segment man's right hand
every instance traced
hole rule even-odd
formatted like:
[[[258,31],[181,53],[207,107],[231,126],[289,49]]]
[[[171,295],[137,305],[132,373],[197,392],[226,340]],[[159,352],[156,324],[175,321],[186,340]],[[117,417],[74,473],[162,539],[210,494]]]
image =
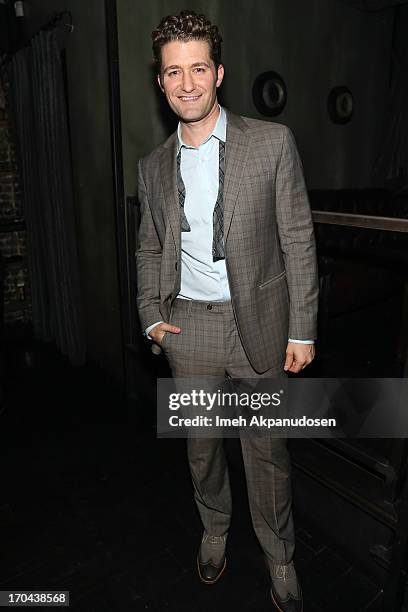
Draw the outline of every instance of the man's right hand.
[[[175,326],[168,323],[162,322],[157,325],[151,330],[150,330],[149,334],[153,341],[161,346],[164,337],[166,333],[173,333],[177,334],[181,332],[181,328]]]

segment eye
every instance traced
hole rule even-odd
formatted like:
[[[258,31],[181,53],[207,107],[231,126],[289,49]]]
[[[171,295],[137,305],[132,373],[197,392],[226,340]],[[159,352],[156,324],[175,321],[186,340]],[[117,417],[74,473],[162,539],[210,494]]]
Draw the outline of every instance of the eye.
[[[178,70],[172,70],[168,72],[168,76],[173,77],[171,76],[176,76],[178,74]]]
[[[203,67],[197,67],[196,69],[195,67],[195,72],[197,73],[201,73],[205,72],[205,68]]]

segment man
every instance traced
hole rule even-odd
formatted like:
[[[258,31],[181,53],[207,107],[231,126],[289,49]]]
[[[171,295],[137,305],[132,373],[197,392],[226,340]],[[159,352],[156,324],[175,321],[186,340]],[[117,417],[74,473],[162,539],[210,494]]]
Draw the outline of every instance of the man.
[[[314,357],[318,284],[313,228],[302,168],[291,131],[283,125],[236,116],[218,105],[217,93],[224,76],[219,31],[204,16],[187,11],[163,19],[152,34],[158,84],[179,120],[178,129],[168,140],[139,162],[139,196],[142,212],[137,255],[138,285],[138,309],[142,325],[156,352],[163,349],[175,377],[226,375],[233,378],[272,377],[287,372],[300,372]],[[302,611],[302,592],[293,563],[294,533],[291,505],[290,461],[285,439],[241,438],[252,521],[270,570],[272,600],[277,610],[295,612]],[[231,498],[227,466],[221,438],[188,438],[187,447],[196,503],[205,529],[197,556],[198,573],[203,583],[212,584],[220,578],[226,566],[226,543],[231,515]]]

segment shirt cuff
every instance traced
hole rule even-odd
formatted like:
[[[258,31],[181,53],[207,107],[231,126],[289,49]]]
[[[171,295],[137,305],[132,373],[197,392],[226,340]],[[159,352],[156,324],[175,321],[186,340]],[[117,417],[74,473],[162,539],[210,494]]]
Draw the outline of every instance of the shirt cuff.
[[[314,340],[300,340],[289,338],[288,341],[289,342],[301,344],[314,344]]]
[[[152,339],[149,334],[152,329],[157,325],[160,323],[164,322],[163,321],[159,321],[149,326],[145,329],[144,334],[149,340],[153,340]]]

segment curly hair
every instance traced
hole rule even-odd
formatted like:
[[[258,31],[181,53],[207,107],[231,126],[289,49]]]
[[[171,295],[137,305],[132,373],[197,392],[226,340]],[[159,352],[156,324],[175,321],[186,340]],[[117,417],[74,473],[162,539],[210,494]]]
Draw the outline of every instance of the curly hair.
[[[201,40],[209,42],[210,56],[217,69],[221,62],[221,47],[222,39],[217,26],[212,24],[203,14],[199,15],[192,11],[188,10],[183,10],[177,15],[170,15],[162,18],[158,26],[151,33],[153,43],[152,48],[155,61],[157,68],[161,71],[161,49],[167,43],[173,41],[180,41],[187,42],[193,40]]]

